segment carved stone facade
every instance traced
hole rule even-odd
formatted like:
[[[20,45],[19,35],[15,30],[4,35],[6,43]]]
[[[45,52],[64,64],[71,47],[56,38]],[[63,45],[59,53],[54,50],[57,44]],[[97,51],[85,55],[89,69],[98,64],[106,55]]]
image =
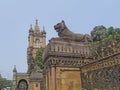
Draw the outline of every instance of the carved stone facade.
[[[80,66],[82,66],[84,64],[92,62],[92,60],[90,50],[90,46],[89,48],[88,43],[80,42],[76,42],[67,40],[60,38],[52,38],[46,48],[43,55],[44,67],[45,71],[46,83],[46,90],[81,90],[81,81],[80,70]]]

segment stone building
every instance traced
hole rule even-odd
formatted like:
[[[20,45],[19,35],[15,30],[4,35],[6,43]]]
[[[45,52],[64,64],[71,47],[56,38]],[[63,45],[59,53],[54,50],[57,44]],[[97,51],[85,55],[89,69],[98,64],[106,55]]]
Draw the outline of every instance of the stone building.
[[[34,61],[35,59],[36,53],[38,50],[38,49],[42,47],[43,48],[45,48],[46,44],[46,33],[44,27],[43,30],[40,29],[38,24],[38,20],[37,19],[33,30],[32,25],[30,26],[28,40],[29,45],[28,43],[27,53],[27,57],[28,71],[25,73],[21,73],[17,72],[16,66],[14,66],[13,73],[13,88],[20,88],[30,90],[43,90],[40,88],[43,88],[43,85],[40,83],[43,83],[43,73],[42,75],[43,71],[36,65],[34,65]],[[33,71],[30,70],[34,69],[33,70]]]

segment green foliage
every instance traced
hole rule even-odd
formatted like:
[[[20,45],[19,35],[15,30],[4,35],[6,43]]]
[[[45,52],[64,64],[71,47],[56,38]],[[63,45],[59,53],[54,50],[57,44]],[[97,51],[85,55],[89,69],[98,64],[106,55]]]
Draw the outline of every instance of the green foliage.
[[[109,44],[114,40],[118,40],[116,41],[120,42],[120,28],[113,28],[112,26],[108,28],[106,28],[103,26],[97,26],[91,31],[91,35],[93,39],[93,42],[102,41],[104,45],[105,44]]]
[[[93,39],[93,41],[100,41],[103,37],[103,33],[105,32],[106,28],[103,26],[97,26],[91,31],[91,35]]]
[[[12,87],[12,81],[11,80],[7,80],[3,78],[0,78],[0,88]]]
[[[36,53],[36,58],[35,56],[34,64],[39,66],[42,70],[43,69],[43,65],[42,56],[44,49],[45,48],[40,48]]]
[[[93,39],[93,43],[92,41],[91,46],[93,46],[94,47],[93,52],[93,56],[97,56],[102,57],[103,53],[112,52],[114,51],[113,48],[117,47],[115,48],[120,48],[120,28],[114,28],[112,27],[106,28],[103,26],[97,26],[91,31],[91,35]]]

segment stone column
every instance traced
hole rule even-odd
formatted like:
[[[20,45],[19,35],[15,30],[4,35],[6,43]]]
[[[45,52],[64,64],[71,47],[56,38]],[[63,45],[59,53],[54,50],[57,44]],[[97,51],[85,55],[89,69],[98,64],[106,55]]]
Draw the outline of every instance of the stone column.
[[[56,90],[56,78],[55,67],[52,67],[51,69],[51,73],[52,77],[51,75],[52,79],[52,90]]]

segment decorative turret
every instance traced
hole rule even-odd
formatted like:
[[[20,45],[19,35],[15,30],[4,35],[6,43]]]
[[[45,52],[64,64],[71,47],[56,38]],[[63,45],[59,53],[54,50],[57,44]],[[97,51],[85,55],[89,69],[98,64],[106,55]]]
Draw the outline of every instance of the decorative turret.
[[[29,32],[33,32],[32,23],[30,26]]]
[[[30,48],[31,47],[33,46],[33,38],[34,32],[32,28],[32,24],[31,23],[29,31],[29,35],[28,40]]]
[[[14,65],[13,74],[13,87],[11,87],[15,89],[17,84],[16,85],[16,80],[17,72],[16,65]]]
[[[46,33],[44,25],[43,28],[42,35],[46,37]]]
[[[15,65],[14,64],[13,75],[13,81],[17,80],[16,79],[17,70]]]
[[[17,73],[16,65],[14,65],[13,74],[14,72]]]

